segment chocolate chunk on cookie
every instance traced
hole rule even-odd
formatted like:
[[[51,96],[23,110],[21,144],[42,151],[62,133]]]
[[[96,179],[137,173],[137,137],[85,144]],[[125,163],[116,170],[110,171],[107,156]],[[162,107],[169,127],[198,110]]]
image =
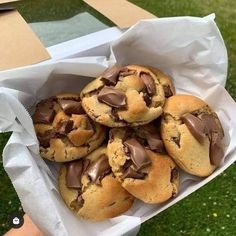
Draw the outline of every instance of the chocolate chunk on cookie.
[[[125,212],[133,205],[134,197],[130,194],[122,187],[120,182],[113,176],[108,160],[106,147],[103,146],[97,149],[84,158],[82,159],[64,164],[61,168],[59,176],[59,189],[62,197],[67,205],[77,216],[90,221],[100,221],[117,216]]]
[[[102,103],[104,103],[112,107],[119,108],[123,108],[127,106],[126,99],[126,97],[124,93],[117,90],[113,88],[106,86],[104,86],[101,90],[98,95],[98,101]]]
[[[179,175],[175,164],[168,155],[165,154],[165,149],[157,129],[154,124],[148,124],[143,126],[131,128],[115,128],[111,129],[109,135],[110,137],[107,148],[108,152],[109,162],[112,168],[113,173],[119,180],[124,188],[134,196],[139,199],[147,203],[161,203],[176,195],[179,189]],[[175,173],[171,172],[175,169]]]
[[[210,175],[221,162],[224,155],[224,151],[222,140],[224,135],[222,127],[217,116],[207,104],[203,100],[191,95],[176,95],[167,99],[166,103],[164,107],[164,112],[161,125],[161,135],[167,151],[173,158],[180,168],[191,174],[202,177]],[[178,143],[174,141],[178,139]]]
[[[82,106],[91,119],[106,126],[113,127],[138,126],[149,123],[158,117],[162,114],[162,108],[164,104],[165,98],[163,87],[153,72],[146,67],[143,66],[131,65],[123,67],[116,65],[111,68],[106,70],[102,75],[87,85],[81,92]]]
[[[172,96],[175,95],[175,89],[174,84],[170,76],[169,76],[165,74],[161,71],[158,69],[153,67],[149,67],[149,68],[156,76],[160,82],[163,87],[165,96],[167,98]]]
[[[44,100],[37,104],[33,119],[35,129],[40,145],[40,153],[42,157],[53,161],[64,162],[78,159],[86,155],[101,145],[106,136],[106,132],[105,128],[91,120],[82,108],[79,94],[61,94],[45,100]]]

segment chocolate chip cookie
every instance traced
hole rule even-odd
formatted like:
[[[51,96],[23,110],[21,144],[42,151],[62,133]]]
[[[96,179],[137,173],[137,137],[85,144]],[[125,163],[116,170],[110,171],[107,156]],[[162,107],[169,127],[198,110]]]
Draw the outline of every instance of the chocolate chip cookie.
[[[69,161],[83,157],[101,145],[106,136],[106,128],[92,121],[84,111],[82,107],[79,94],[62,94],[57,96],[44,100],[37,104],[35,112],[33,116],[33,121],[35,129],[40,146],[40,152],[41,156],[52,161],[63,162]]]
[[[152,71],[145,67],[133,65],[122,67],[116,65],[107,70],[99,77],[87,85],[81,92],[82,105],[87,114],[95,121],[107,126],[113,127],[136,126],[146,124],[157,118],[162,114],[165,97],[164,91],[160,82]]]
[[[222,140],[224,135],[222,127],[217,116],[207,104],[201,99],[191,95],[176,95],[167,99],[166,103],[164,107],[164,112],[161,124],[161,135],[168,153],[173,158],[180,168],[191,174],[202,177],[210,175],[221,162],[223,158],[224,154]]]
[[[179,174],[175,164],[167,154],[165,154],[165,149],[161,139],[155,126],[150,124],[132,129],[128,128],[115,128],[110,130],[108,146],[107,145],[109,161],[112,168],[113,173],[119,180],[124,188],[134,196],[139,199],[147,203],[161,203],[176,195],[179,188]]]
[[[100,221],[117,216],[125,212],[133,205],[134,197],[127,192],[121,185],[118,180],[113,177],[107,156],[107,150],[104,146],[97,149],[83,159],[67,163],[62,166],[59,177],[59,190],[67,206],[79,217],[92,221]]]
[[[174,84],[170,76],[169,76],[165,74],[161,71],[158,69],[153,67],[149,67],[149,68],[156,76],[160,82],[163,87],[166,99],[167,98],[171,96],[175,95],[175,89]]]

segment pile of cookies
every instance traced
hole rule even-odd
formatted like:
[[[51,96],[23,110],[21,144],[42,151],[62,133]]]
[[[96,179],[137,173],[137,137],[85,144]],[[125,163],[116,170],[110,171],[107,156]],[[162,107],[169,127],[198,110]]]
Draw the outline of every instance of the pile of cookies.
[[[115,65],[107,70],[100,76],[85,87],[80,94],[61,94],[44,100],[37,104],[33,119],[35,129],[39,142],[41,156],[52,161],[63,162],[59,175],[59,189],[62,197],[69,208],[79,217],[93,221],[100,221],[120,215],[129,209],[136,198],[148,204],[155,204],[164,202],[178,194],[180,182],[179,177],[179,168],[193,175],[204,177],[210,175],[219,165],[224,155],[222,141],[224,134],[218,117],[204,101],[192,95],[175,95],[175,89],[169,76],[154,68],[134,65],[122,67]]]

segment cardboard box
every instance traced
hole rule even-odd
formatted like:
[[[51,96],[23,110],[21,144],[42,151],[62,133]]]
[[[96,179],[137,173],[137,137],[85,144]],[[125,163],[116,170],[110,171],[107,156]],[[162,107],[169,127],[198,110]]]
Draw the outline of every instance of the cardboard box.
[[[13,68],[34,64],[50,59],[50,56],[48,52],[44,47],[40,41],[24,20],[20,14],[16,11],[8,11],[0,12],[0,27],[1,31],[0,46],[0,51],[2,52],[2,56],[0,62],[0,70],[7,70]],[[144,10],[125,0],[102,0],[98,1],[90,0],[86,0],[84,1],[103,14],[116,24],[121,28],[125,28],[129,27],[134,24],[141,19],[148,19],[155,18],[155,16],[148,12]],[[1,4],[11,2],[18,1],[16,0],[0,0],[0,6],[7,6]],[[130,12],[132,12],[132,17],[130,16]]]
[[[0,11],[0,27],[1,31],[0,44],[1,57],[0,64],[0,71],[23,66],[33,64],[40,62],[44,60],[51,59],[49,54],[40,41],[16,9],[11,11]],[[0,1],[0,8],[7,5],[1,5],[1,3],[11,2],[8,0],[6,1]]]

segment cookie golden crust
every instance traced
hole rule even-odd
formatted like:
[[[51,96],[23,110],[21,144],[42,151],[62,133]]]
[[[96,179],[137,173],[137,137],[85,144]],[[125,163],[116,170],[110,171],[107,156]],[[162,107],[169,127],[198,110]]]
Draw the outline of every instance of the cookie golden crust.
[[[202,177],[210,175],[220,163],[224,155],[223,151],[222,140],[224,135],[222,127],[217,116],[207,104],[201,99],[191,95],[176,95],[167,99],[166,103],[165,103],[163,116],[161,124],[161,135],[167,151],[169,154],[175,161],[178,166],[187,172],[194,175]]]
[[[161,203],[169,199],[177,194],[179,189],[179,174],[175,164],[168,155],[164,154],[164,147],[163,147],[160,139],[155,135],[158,133],[150,133],[156,128],[151,124],[139,127],[135,130],[125,130],[125,128],[115,128],[110,131],[110,139],[107,147],[109,160],[110,165],[114,174],[118,179],[127,191],[137,198],[147,203],[155,204],[156,203]],[[146,141],[148,137],[150,140]],[[130,136],[131,132],[133,135]]]
[[[127,66],[122,68],[116,65],[106,71],[99,77],[87,85],[81,92],[82,106],[91,119],[106,126],[113,127],[136,126],[146,124],[159,117],[162,113],[162,109],[165,99],[163,87],[153,72],[146,67],[133,65]]]
[[[52,161],[61,162],[65,162],[81,158],[100,146],[106,135],[106,128],[92,121],[85,113],[82,107],[79,94],[61,94],[42,101],[36,106],[36,110],[33,116],[34,127],[40,144],[40,153],[42,157]]]
[[[80,188],[76,188],[75,183],[70,179],[68,180],[67,174],[68,168],[72,168],[72,166],[69,167],[70,163],[65,164],[61,167],[59,177],[59,189],[63,199],[68,207],[79,217],[87,220],[94,221],[102,221],[119,215],[123,213],[129,209],[132,205],[134,200],[133,196],[129,194],[113,176],[111,172],[104,162],[105,158],[106,160],[108,165],[107,157],[103,156],[107,154],[106,147],[101,147],[93,152],[89,155],[83,159],[84,161],[82,165],[84,169],[85,164],[88,167],[79,173],[81,181]],[[99,184],[96,178],[95,183],[93,177],[100,174]],[[97,165],[97,164],[101,158],[104,158],[103,162]],[[79,160],[71,163],[77,163],[83,161]],[[67,186],[73,184],[74,184],[73,188]],[[84,163],[89,160],[89,165]],[[106,172],[105,177],[104,175],[104,171]]]

